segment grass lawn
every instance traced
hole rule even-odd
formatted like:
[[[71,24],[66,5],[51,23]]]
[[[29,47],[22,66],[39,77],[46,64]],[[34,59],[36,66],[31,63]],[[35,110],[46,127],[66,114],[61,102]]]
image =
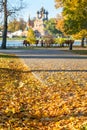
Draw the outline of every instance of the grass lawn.
[[[22,61],[14,55],[10,55],[0,54],[0,130],[81,130],[86,130],[87,116],[87,99],[85,99],[85,95],[87,96],[86,94],[87,86],[85,86],[82,88],[76,83],[75,82],[70,80],[62,83],[66,86],[62,86],[61,81],[58,85],[58,81],[54,86],[45,86],[38,81],[34,76],[30,70],[24,65]],[[58,76],[63,78],[65,72],[61,73],[61,71],[56,77]],[[55,78],[53,80],[51,76],[50,82],[54,82]]]
[[[72,50],[73,53],[83,55],[87,55],[87,50]]]

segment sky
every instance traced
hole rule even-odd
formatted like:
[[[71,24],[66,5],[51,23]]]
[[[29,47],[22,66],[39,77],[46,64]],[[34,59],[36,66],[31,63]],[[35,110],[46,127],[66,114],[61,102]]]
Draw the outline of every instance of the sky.
[[[56,9],[55,6],[55,0],[7,0],[7,4],[9,9],[13,9],[15,7],[20,5],[19,2],[22,1],[23,1],[23,6],[25,6],[25,8],[18,13],[15,14],[14,12],[13,15],[12,14],[10,18],[9,16],[9,22],[11,17],[11,20],[15,19],[14,18],[18,19],[22,18],[27,22],[29,18],[29,15],[31,19],[35,18],[36,16],[37,11],[38,11],[42,8],[40,7],[44,7],[45,10],[48,11],[49,15],[48,13],[48,20],[49,18],[53,18],[57,17],[57,15],[61,13],[62,10],[60,9]],[[3,14],[0,14],[0,24],[3,24]]]
[[[25,21],[27,21],[29,17],[30,14],[30,18],[32,18],[36,17],[36,12],[42,8],[40,7],[44,7],[46,11],[50,12],[49,13],[48,18],[55,18],[57,15],[58,14],[61,12],[61,9],[57,9],[55,8],[55,4],[54,0],[23,0],[25,5],[26,5],[26,8],[21,11],[20,16],[20,17],[24,18]]]

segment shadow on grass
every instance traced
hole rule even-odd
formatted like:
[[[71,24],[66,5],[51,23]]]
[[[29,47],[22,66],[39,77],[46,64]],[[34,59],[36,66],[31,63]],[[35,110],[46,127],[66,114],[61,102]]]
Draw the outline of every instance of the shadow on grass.
[[[0,54],[0,58],[19,58],[17,56],[13,55],[4,54]]]
[[[40,55],[35,54],[37,55],[24,55],[18,56],[5,54],[0,54],[0,58],[24,58],[27,59],[25,58],[29,59],[28,58],[32,59],[30,58],[35,59],[87,59],[87,56],[78,56],[74,55],[76,56],[71,55],[67,55],[63,56],[64,55],[57,55],[59,56],[55,55],[57,56],[49,55],[44,55],[46,54],[42,55],[38,54]],[[20,54],[20,53],[19,52],[19,54]]]
[[[86,55],[87,55],[87,50],[73,50],[70,52],[76,53],[74,54]]]

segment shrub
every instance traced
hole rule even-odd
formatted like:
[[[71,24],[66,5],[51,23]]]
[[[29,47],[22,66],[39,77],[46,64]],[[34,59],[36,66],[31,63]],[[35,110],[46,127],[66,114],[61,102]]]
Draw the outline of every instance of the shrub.
[[[36,38],[34,32],[30,27],[27,34],[27,39],[26,40],[31,44],[35,44],[36,42]]]
[[[56,44],[62,45],[64,43],[65,39],[63,38],[55,38],[54,41],[55,45]]]

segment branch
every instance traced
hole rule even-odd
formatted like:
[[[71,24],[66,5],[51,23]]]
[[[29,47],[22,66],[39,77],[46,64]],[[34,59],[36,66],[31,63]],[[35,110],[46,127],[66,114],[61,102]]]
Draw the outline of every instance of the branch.
[[[21,2],[19,7],[14,6],[16,7],[11,7],[14,9],[8,10],[8,16],[21,10],[26,7],[24,5],[22,2],[24,0],[20,0]]]

